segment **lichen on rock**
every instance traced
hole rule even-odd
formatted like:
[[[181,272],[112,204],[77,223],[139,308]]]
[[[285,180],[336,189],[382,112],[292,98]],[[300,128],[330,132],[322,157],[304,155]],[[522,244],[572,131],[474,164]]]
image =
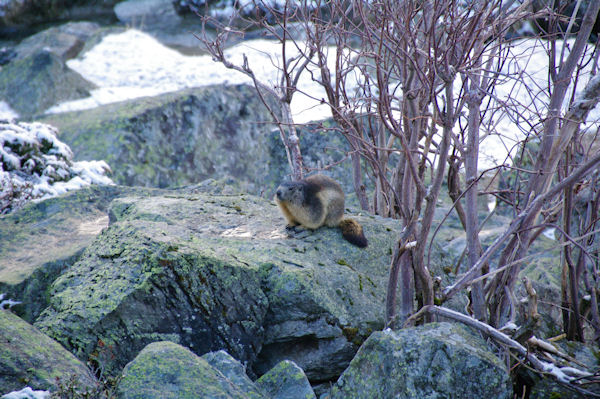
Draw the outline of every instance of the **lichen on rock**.
[[[361,347],[345,372],[340,376],[331,393],[331,399],[373,398],[380,399],[397,397],[418,399],[443,397],[454,398],[512,398],[512,387],[508,372],[504,364],[489,349],[485,341],[462,325],[449,323],[432,323],[424,326],[396,331],[386,330],[373,333]]]

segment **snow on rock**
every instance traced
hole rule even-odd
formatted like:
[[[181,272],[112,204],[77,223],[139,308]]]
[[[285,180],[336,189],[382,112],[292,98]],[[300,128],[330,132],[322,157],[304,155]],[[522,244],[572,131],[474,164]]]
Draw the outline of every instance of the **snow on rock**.
[[[27,387],[19,391],[16,391],[8,393],[0,397],[0,399],[46,399],[50,398],[50,391],[44,391],[38,390],[34,391],[31,387]]]
[[[18,305],[16,304],[21,304],[22,302],[9,299],[5,299],[3,298],[7,295],[5,293],[1,293],[0,296],[0,309],[9,309],[13,306]]]
[[[57,130],[52,126],[36,122],[32,123],[15,123],[0,121],[0,214],[7,213],[21,207],[30,200],[41,200],[56,196],[91,184],[113,184],[112,180],[105,175],[111,170],[104,161],[87,161],[73,162],[73,154],[69,147],[57,138]]]
[[[67,65],[95,84],[98,88],[91,91],[92,96],[84,99],[66,102],[50,108],[46,113],[57,113],[94,108],[100,105],[146,96],[153,96],[186,88],[226,83],[231,84],[252,83],[251,79],[242,73],[228,69],[213,60],[211,56],[186,56],[165,46],[148,34],[134,29],[130,29],[125,32],[109,35],[80,58],[67,61]],[[244,54],[248,57],[249,65],[259,80],[273,86],[278,85],[280,80],[277,67],[280,63],[281,44],[271,40],[257,39],[243,42],[225,51],[226,58],[240,65]],[[318,119],[323,119],[331,115],[328,107],[320,103],[320,99],[327,97],[320,85],[312,80],[309,74],[304,74],[298,84],[299,93],[295,95],[291,105],[296,123],[302,123]],[[291,42],[286,48],[287,54],[293,54],[298,51]],[[330,68],[336,69],[332,52]],[[310,97],[302,93],[310,93]]]
[[[250,79],[242,73],[228,69],[213,60],[211,56],[186,56],[165,46],[148,34],[131,28],[125,32],[109,35],[82,56],[68,61],[67,65],[99,87],[92,91],[92,97],[60,104],[49,109],[47,113],[54,113],[86,109],[109,103],[145,96],[152,96],[185,88],[227,83],[231,84],[252,83]],[[498,73],[500,80],[493,89],[490,109],[485,113],[481,131],[480,155],[479,168],[483,170],[504,163],[511,163],[506,155],[514,154],[523,138],[535,130],[539,132],[542,120],[547,111],[548,97],[548,42],[536,39],[528,39],[506,43],[504,50],[511,54]],[[257,39],[242,42],[226,50],[225,55],[231,62],[241,65],[244,53],[248,59],[248,64],[259,80],[273,87],[280,82],[281,44],[273,40]],[[324,89],[305,72],[298,81],[298,91],[294,96],[291,107],[295,123],[302,123],[331,117],[329,107],[320,100],[326,97]],[[578,92],[589,79],[593,62],[579,72]],[[586,126],[597,127],[600,112],[595,110],[590,113]],[[290,42],[285,46],[288,57],[296,56],[298,49]],[[557,41],[558,53],[562,51],[563,44],[567,55],[573,41],[564,42]],[[328,61],[330,71],[335,70],[334,51],[330,51]],[[352,90],[362,78],[356,74],[347,86]],[[455,94],[461,90],[463,82],[459,77],[456,82]],[[352,100],[360,111],[360,96]],[[305,43],[297,41],[298,47],[302,50]],[[592,45],[586,51],[592,51]]]
[[[15,111],[4,101],[0,101],[0,119],[13,120],[17,119],[20,115]]]

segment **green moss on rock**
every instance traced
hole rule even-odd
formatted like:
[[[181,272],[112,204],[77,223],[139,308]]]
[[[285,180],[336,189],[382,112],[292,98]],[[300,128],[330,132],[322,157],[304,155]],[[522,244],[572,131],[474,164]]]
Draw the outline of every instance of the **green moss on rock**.
[[[145,348],[124,368],[121,381],[118,386],[118,394],[121,399],[188,399],[217,398],[248,399],[247,395],[204,359],[200,358],[186,348],[171,342],[155,342]]]
[[[22,389],[26,385],[36,389],[51,389],[56,388],[56,377],[65,380],[72,376],[76,376],[80,382],[82,387],[95,387],[95,379],[84,364],[59,344],[51,339],[35,328],[7,310],[0,310],[0,362],[0,394]]]
[[[460,398],[512,398],[512,390],[509,375],[504,365],[487,347],[487,343],[461,325],[446,323],[434,323],[421,327],[404,329],[394,332],[390,330],[373,333],[361,347],[348,368],[340,377],[331,393],[331,399],[374,398],[390,398],[394,397],[411,398],[439,397]]]
[[[256,381],[256,385],[265,392],[273,399],[317,399],[308,380],[302,369],[293,362],[286,360],[279,363]]]

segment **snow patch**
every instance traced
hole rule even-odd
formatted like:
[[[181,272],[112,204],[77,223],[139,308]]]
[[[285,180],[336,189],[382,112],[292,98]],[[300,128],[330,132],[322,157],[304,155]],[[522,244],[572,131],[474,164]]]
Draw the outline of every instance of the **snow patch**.
[[[67,61],[68,66],[99,87],[91,91],[91,97],[62,103],[48,109],[46,113],[56,113],[89,109],[102,105],[147,96],[153,96],[186,88],[199,87],[216,84],[252,84],[251,79],[240,72],[228,69],[213,60],[211,56],[186,56],[164,46],[150,35],[135,29],[131,29],[121,33],[109,35],[80,58]],[[258,79],[274,87],[279,84],[280,78],[276,66],[280,64],[281,44],[271,40],[259,39],[243,42],[225,51],[225,55],[232,63],[241,64],[244,53],[248,58],[248,62]],[[331,115],[328,107],[319,101],[326,96],[320,85],[312,80],[308,74],[304,74],[297,85],[300,92],[295,95],[291,105],[296,124],[327,118]],[[290,57],[299,52],[291,42],[287,44],[286,51]],[[330,68],[336,69],[332,52]]]
[[[0,309],[10,309],[11,307],[21,303],[23,303],[19,301],[15,301],[10,299],[5,299],[3,298],[7,295],[5,293],[1,293],[3,294],[0,294]]]
[[[31,387],[27,387],[19,391],[11,392],[2,396],[1,399],[50,399],[50,391],[44,391],[38,390],[34,391]]]
[[[109,185],[114,183],[106,175],[111,171],[105,161],[86,161],[74,162],[72,150],[57,138],[57,131],[55,127],[37,122],[31,123],[10,123],[0,121],[0,214],[9,212],[19,208],[29,201],[34,200],[38,201],[52,197],[93,184]]]
[[[231,84],[252,83],[249,77],[213,61],[211,56],[186,56],[164,46],[150,35],[131,28],[125,32],[109,35],[80,58],[69,60],[66,64],[99,87],[92,91],[89,98],[63,103],[49,109],[47,113],[55,113],[93,108],[99,105],[146,96],[152,96],[185,88],[227,83]],[[481,131],[479,169],[483,170],[506,163],[511,165],[510,155],[514,155],[525,136],[539,130],[542,122],[538,114],[545,115],[548,102],[548,42],[532,38],[508,43],[503,51],[509,52],[510,56],[499,73],[500,80],[493,90],[491,109],[484,116]],[[243,42],[225,51],[226,58],[241,66],[244,53],[257,79],[273,87],[279,85],[282,44],[272,40],[258,39]],[[295,122],[300,124],[331,117],[330,109],[321,100],[327,98],[323,89],[307,72],[298,81],[298,91],[294,96],[291,107]],[[591,62],[579,73],[579,88],[583,88],[590,76]],[[593,110],[588,117],[587,127],[599,127],[600,112]],[[293,57],[299,52],[295,44],[289,41],[286,45],[287,57]],[[557,41],[557,53],[561,52],[562,46],[566,46],[566,54],[574,42],[570,41],[563,42]],[[362,77],[356,74],[349,84],[350,94]],[[333,47],[327,62],[331,71],[335,70],[334,55]],[[361,108],[360,97],[349,99],[359,113]],[[463,82],[457,78],[455,92],[460,93]],[[297,41],[298,48],[303,49],[305,42]],[[586,51],[592,51],[592,45]]]
[[[11,121],[15,120],[19,118],[19,114],[15,111],[4,101],[0,101],[0,119],[4,120]]]

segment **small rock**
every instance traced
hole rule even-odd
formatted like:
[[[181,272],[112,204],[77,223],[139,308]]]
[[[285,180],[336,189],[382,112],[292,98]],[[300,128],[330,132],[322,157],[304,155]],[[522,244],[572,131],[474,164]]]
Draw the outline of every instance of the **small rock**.
[[[218,370],[234,384],[240,388],[249,398],[256,399],[264,398],[264,396],[257,388],[253,381],[248,376],[246,373],[246,369],[243,365],[224,350],[214,352],[210,352],[201,356],[204,359],[212,366]]]
[[[128,0],[118,3],[114,8],[115,14],[122,23],[135,26],[172,25],[181,21],[175,10],[172,0]]]
[[[261,377],[256,382],[257,386],[268,394],[273,399],[311,399],[316,397],[312,388],[303,370],[293,362],[288,360],[284,360],[279,363],[272,369]]]
[[[118,387],[118,397],[122,399],[207,399],[217,398],[244,399],[250,398],[245,393],[205,360],[195,355],[189,349],[172,342],[162,341],[149,344],[124,368]]]

